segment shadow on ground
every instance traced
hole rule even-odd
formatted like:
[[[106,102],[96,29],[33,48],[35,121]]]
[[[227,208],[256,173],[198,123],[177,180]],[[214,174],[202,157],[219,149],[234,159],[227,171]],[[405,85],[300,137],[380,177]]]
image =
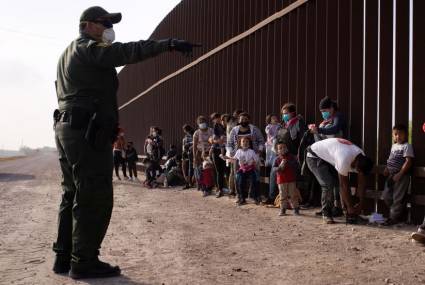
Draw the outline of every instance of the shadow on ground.
[[[35,176],[33,175],[25,174],[7,173],[0,173],[0,182],[10,182],[26,180],[31,180],[35,179]]]
[[[147,283],[135,281],[126,276],[122,275],[121,276],[112,278],[91,279],[83,279],[77,280],[84,284],[97,285],[117,284],[124,285],[149,285],[149,283]]]

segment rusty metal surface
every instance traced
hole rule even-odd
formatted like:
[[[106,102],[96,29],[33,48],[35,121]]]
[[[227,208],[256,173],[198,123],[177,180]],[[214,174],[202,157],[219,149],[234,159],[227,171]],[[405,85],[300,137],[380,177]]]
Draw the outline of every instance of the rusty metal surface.
[[[289,101],[296,103],[298,110],[305,118],[308,123],[318,123],[321,119],[318,104],[321,98],[327,95],[338,101],[341,110],[347,118],[349,139],[363,147],[368,155],[381,163],[385,163],[391,144],[391,129],[393,120],[407,124],[409,100],[409,17],[409,1],[347,0],[311,0],[300,7],[158,86],[120,111],[120,120],[128,138],[134,141],[140,152],[150,125],[158,125],[163,129],[166,144],[179,144],[183,135],[181,128],[183,124],[188,123],[194,126],[196,117],[201,114],[208,115],[213,112],[230,113],[235,109],[244,109],[252,115],[253,122],[263,130],[267,113],[278,113],[282,105]],[[186,58],[178,54],[166,53],[138,64],[126,66],[120,73],[119,105],[123,104],[144,91],[159,80],[195,60],[221,44],[245,31],[261,21],[291,4],[295,0],[182,0],[153,31],[151,38],[156,39],[178,37],[204,44],[195,53],[193,58]],[[414,0],[414,41],[412,137],[417,157],[416,166],[425,166],[425,134],[420,130],[425,118],[423,110],[425,99],[424,61],[425,39],[421,34],[424,23],[425,1]],[[424,182],[415,178],[413,187],[416,194],[424,194]],[[423,209],[415,208],[416,218],[423,214]],[[393,24],[394,20],[396,33],[393,47]],[[396,5],[396,19],[392,10],[394,1]],[[375,179],[370,179],[369,186],[374,187]],[[393,63],[395,72],[393,83]],[[393,119],[393,106],[396,114]]]

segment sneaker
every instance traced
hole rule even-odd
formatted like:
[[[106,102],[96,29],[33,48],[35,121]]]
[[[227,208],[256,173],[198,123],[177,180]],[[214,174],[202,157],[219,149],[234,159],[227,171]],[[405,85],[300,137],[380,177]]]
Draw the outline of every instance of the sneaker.
[[[332,210],[332,216],[335,217],[342,217],[344,214],[342,209],[338,207],[334,207]]]
[[[188,184],[187,184],[182,188],[185,190],[190,188],[192,187]]]
[[[99,261],[101,260],[97,260],[88,265],[79,265],[81,264],[71,262],[71,268],[69,272],[69,276],[74,279],[100,278],[103,278],[119,276],[122,272],[118,266],[111,266],[110,264]]]
[[[300,208],[295,208],[294,211],[294,215],[298,215],[296,216],[300,215]]]
[[[70,262],[71,257],[70,256],[56,255],[54,263],[53,268],[54,273],[59,274],[61,274],[68,273],[70,269]]]
[[[236,202],[238,206],[241,206],[247,204],[246,200],[244,199],[240,200],[239,198]]]
[[[217,191],[216,196],[216,198],[219,198],[223,196],[223,192],[220,190],[221,191]]]
[[[322,216],[323,218],[323,223],[328,224],[333,224],[335,223],[332,217],[328,216]]]
[[[321,210],[317,212],[315,212],[316,217],[317,216],[323,216],[323,211]]]
[[[284,208],[280,208],[279,215],[280,216],[285,216],[286,214],[286,209]]]
[[[206,197],[209,195],[208,191],[203,191],[203,195],[201,196]]]
[[[411,239],[415,240],[416,241],[421,243],[425,243],[425,230],[421,228],[418,228],[418,231],[411,234]]]

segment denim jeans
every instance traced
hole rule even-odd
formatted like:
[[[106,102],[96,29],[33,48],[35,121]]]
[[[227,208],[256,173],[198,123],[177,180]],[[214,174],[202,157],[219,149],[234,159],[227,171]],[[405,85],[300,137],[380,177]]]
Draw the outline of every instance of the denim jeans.
[[[332,210],[334,206],[334,198],[335,188],[339,186],[336,170],[335,171],[334,167],[325,161],[319,158],[307,157],[306,161],[309,168],[316,178],[321,187],[322,191],[321,201],[322,205],[322,211],[324,216],[332,217]]]
[[[237,190],[238,198],[242,200],[247,198],[248,196],[248,187],[247,182],[251,180],[251,198],[255,199],[259,197],[258,192],[258,185],[257,174],[255,170],[250,170],[252,171],[242,172],[240,171],[236,172],[236,178]]]

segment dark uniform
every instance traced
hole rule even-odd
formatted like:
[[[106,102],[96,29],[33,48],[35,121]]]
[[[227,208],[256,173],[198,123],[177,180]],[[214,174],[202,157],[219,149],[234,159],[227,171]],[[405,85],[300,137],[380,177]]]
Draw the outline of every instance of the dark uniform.
[[[69,45],[59,59],[57,74],[57,93],[59,109],[55,114],[55,137],[61,169],[63,174],[62,183],[63,193],[59,211],[57,239],[52,248],[61,260],[72,260],[71,265],[89,266],[95,262],[99,262],[97,258],[102,241],[105,235],[110,221],[113,205],[112,170],[113,170],[112,143],[116,136],[116,131],[118,123],[118,114],[117,97],[118,81],[116,67],[138,62],[170,50],[170,44],[173,40],[154,41],[150,40],[126,43],[113,43],[109,45],[96,41],[86,34],[82,34]],[[187,42],[177,40],[177,44],[181,43],[188,44]],[[54,266],[54,272],[60,273],[62,269],[56,270]],[[86,10],[99,8],[106,11],[99,7],[93,7]]]

